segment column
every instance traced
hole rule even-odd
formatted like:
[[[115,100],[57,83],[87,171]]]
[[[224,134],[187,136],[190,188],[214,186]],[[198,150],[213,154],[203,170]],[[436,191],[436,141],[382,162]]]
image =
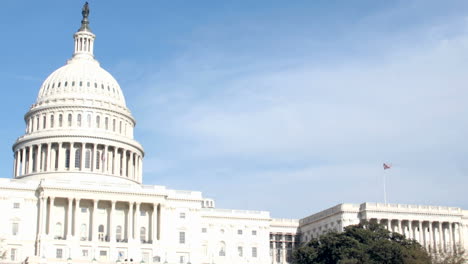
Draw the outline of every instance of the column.
[[[29,148],[29,152],[28,167],[28,174],[31,174],[32,173],[33,163],[32,159],[33,153],[33,146],[30,146]]]
[[[103,172],[107,174],[108,172],[109,157],[108,156],[108,146],[106,145],[104,145],[103,154],[104,155],[102,159],[103,167]]]
[[[457,223],[459,234],[459,243],[460,249],[463,249],[464,247],[464,232],[463,228],[464,230],[463,222],[459,222],[461,223]]]
[[[121,154],[119,153],[119,149],[117,148],[115,148],[115,165],[114,169],[115,171],[115,175],[120,176],[121,166]]]
[[[283,235],[283,241],[281,243],[282,247],[282,251],[281,258],[282,263],[286,263],[286,250],[285,235]]]
[[[123,150],[122,153],[122,166],[121,164],[122,170],[122,174],[120,174],[124,177],[127,177],[126,170],[127,172],[127,161],[126,150]]]
[[[139,221],[140,215],[140,203],[138,202],[136,203],[135,216],[135,220],[134,227],[135,225],[134,232],[134,237],[138,242],[139,243],[141,242],[140,235],[140,225]]]
[[[424,248],[425,244],[423,237],[423,228],[422,221],[418,221],[419,237],[419,242]]]
[[[72,208],[73,198],[68,198],[68,203],[67,212],[68,216],[67,217],[67,233],[66,238],[69,239],[71,238],[72,234],[71,230],[72,226]]]
[[[387,230],[390,232],[392,232],[391,225],[391,219],[387,219]]]
[[[93,144],[93,148],[91,158],[91,172],[93,172],[96,170],[97,160],[101,157],[98,157],[97,152],[97,148],[96,150],[97,144]]]
[[[128,242],[133,239],[133,202],[129,202],[128,219],[127,234],[128,238]]]
[[[51,233],[51,231],[53,227],[52,225],[53,223],[52,219],[54,214],[54,197],[50,197],[50,204],[49,211],[49,215],[48,219],[49,217],[48,230],[48,235],[52,234]]]
[[[72,141],[70,144],[70,166],[69,170],[75,170],[75,153],[74,144]]]
[[[41,238],[43,234],[44,231],[43,224],[44,223],[43,218],[44,212],[45,214],[44,208],[46,205],[46,204],[43,192],[42,194],[41,192],[39,199],[39,213],[38,211],[39,217],[38,233],[38,237]]]
[[[80,166],[79,170],[82,171],[84,170],[84,163],[85,147],[85,143],[82,142],[81,145],[80,158],[80,162],[79,166]]]
[[[158,208],[158,212],[157,217],[158,215],[157,224],[157,239],[160,240],[162,239],[162,233],[161,235],[162,228],[161,230],[162,226],[161,225],[164,220],[163,218],[164,208],[164,204],[159,204]]]
[[[276,263],[277,262],[276,259],[276,243],[275,239],[271,242],[269,243],[272,243],[272,249],[269,250],[272,250],[272,263]]]
[[[439,235],[439,242],[438,240],[439,245],[438,245],[440,249],[440,252],[443,252],[444,245],[443,236],[442,228],[442,224],[443,223],[439,222],[439,229],[438,227]]]
[[[22,162],[21,171],[21,175],[24,175],[25,174],[26,156],[26,147],[21,150],[22,152]]]
[[[15,177],[20,176],[20,170],[21,154],[21,150],[17,150],[16,152],[15,159],[15,175],[14,175]]]
[[[79,237],[80,236],[79,231],[79,222],[80,216],[79,218],[80,203],[80,199],[76,198],[78,199],[75,199],[75,205],[74,222],[74,229],[73,227],[74,232],[75,233],[73,233],[75,237]]]
[[[45,171],[50,172],[52,167],[51,162],[52,164],[51,159],[51,153],[52,143],[48,143],[47,146],[47,151],[46,166]]]
[[[157,239],[157,222],[158,208],[158,204],[154,203],[153,206],[152,218],[151,223],[151,238],[150,238],[153,244],[154,244]]]
[[[452,251],[456,250],[455,244],[454,241],[454,233],[453,231],[452,224],[451,222],[447,223],[449,224],[449,252],[454,252]]]
[[[58,169],[59,171],[63,171],[65,167],[65,155],[66,151],[63,148],[63,142],[60,142],[58,146],[57,153],[58,151]]]
[[[91,225],[92,235],[92,241],[97,241],[98,226],[96,223],[96,218],[98,206],[98,200],[94,198],[93,203],[92,221]]]
[[[45,171],[45,163],[44,161],[45,157],[43,154],[43,145],[41,144],[39,144],[36,156],[36,172],[40,172]]]
[[[116,205],[116,201],[112,200],[114,201],[111,201],[111,205],[109,221],[109,232],[110,242],[115,242],[115,234],[114,219],[114,214]]]
[[[402,234],[403,236],[404,234],[404,233],[402,229],[402,220],[397,219],[399,220],[397,220],[398,228],[398,233]]]

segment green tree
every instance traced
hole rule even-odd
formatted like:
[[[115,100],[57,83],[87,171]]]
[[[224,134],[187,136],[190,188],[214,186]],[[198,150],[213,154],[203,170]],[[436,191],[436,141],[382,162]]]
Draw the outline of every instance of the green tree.
[[[361,224],[346,227],[343,233],[330,232],[310,241],[293,252],[293,264],[310,264],[314,263],[323,264],[378,264],[420,264],[431,263],[431,259],[427,252],[420,244],[413,240],[409,240],[397,233],[390,232],[378,224],[365,222]]]

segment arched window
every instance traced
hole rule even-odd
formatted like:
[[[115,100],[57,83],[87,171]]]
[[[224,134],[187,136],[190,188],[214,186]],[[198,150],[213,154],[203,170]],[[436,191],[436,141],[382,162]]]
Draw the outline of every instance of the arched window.
[[[47,119],[45,115],[43,117],[43,129],[47,128],[46,127],[46,119]]]
[[[55,226],[55,238],[57,238],[61,239],[63,235],[63,231],[62,224],[59,222],[57,222]]]
[[[146,242],[146,229],[145,227],[141,227],[140,230],[140,241],[142,242]]]
[[[36,118],[36,130],[39,130],[40,126],[39,121],[40,120],[38,115]]]
[[[54,126],[54,115],[51,115],[50,118],[50,125],[52,129]]]
[[[91,150],[89,149],[87,149],[85,153],[85,168],[88,169],[92,166],[90,164],[91,160]]]
[[[100,116],[98,116],[100,115],[96,116],[96,127],[99,128],[100,128]]]
[[[34,131],[35,119],[33,118],[31,118],[31,127],[30,128],[32,133]]]
[[[221,241],[219,245],[219,256],[226,256],[226,246],[225,242]]]
[[[80,168],[81,158],[81,149],[79,148],[78,147],[75,151],[75,159],[74,164],[75,162],[74,167],[76,168]]]
[[[88,114],[87,117],[87,123],[88,127],[91,127],[91,114]]]
[[[107,117],[105,117],[105,129],[108,130],[109,128],[109,118]]]
[[[59,127],[62,127],[63,121],[63,115],[61,114],[59,114]]]
[[[68,169],[70,168],[70,149],[66,149],[65,154],[65,168]]]
[[[68,114],[68,126],[70,127],[72,124],[72,114]]]
[[[80,127],[81,127],[81,114],[78,114],[77,117],[77,126]]]
[[[116,238],[117,242],[123,241],[122,240],[122,228],[120,225],[116,227]]]
[[[80,230],[80,236],[82,241],[85,240],[87,240],[87,226],[86,224],[82,224]]]
[[[113,132],[117,131],[116,130],[116,121],[117,120],[113,119]]]

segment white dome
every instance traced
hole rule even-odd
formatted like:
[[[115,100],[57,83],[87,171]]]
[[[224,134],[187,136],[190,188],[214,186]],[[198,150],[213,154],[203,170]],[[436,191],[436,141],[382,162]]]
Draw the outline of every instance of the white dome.
[[[45,80],[40,89],[37,99],[36,104],[41,104],[50,101],[65,99],[91,99],[106,102],[126,108],[124,96],[119,85],[112,75],[102,68],[96,60],[89,58],[73,58],[64,66],[55,71]]]

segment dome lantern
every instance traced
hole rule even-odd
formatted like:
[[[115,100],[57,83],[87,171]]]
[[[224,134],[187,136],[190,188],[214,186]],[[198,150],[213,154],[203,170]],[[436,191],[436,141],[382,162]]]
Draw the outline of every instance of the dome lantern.
[[[73,57],[73,59],[78,58],[83,58],[94,59],[94,55],[93,52],[95,36],[92,32],[89,26],[89,22],[88,18],[89,14],[89,7],[87,1],[82,8],[82,14],[83,18],[81,22],[81,26],[78,31],[74,34],[75,46]]]

